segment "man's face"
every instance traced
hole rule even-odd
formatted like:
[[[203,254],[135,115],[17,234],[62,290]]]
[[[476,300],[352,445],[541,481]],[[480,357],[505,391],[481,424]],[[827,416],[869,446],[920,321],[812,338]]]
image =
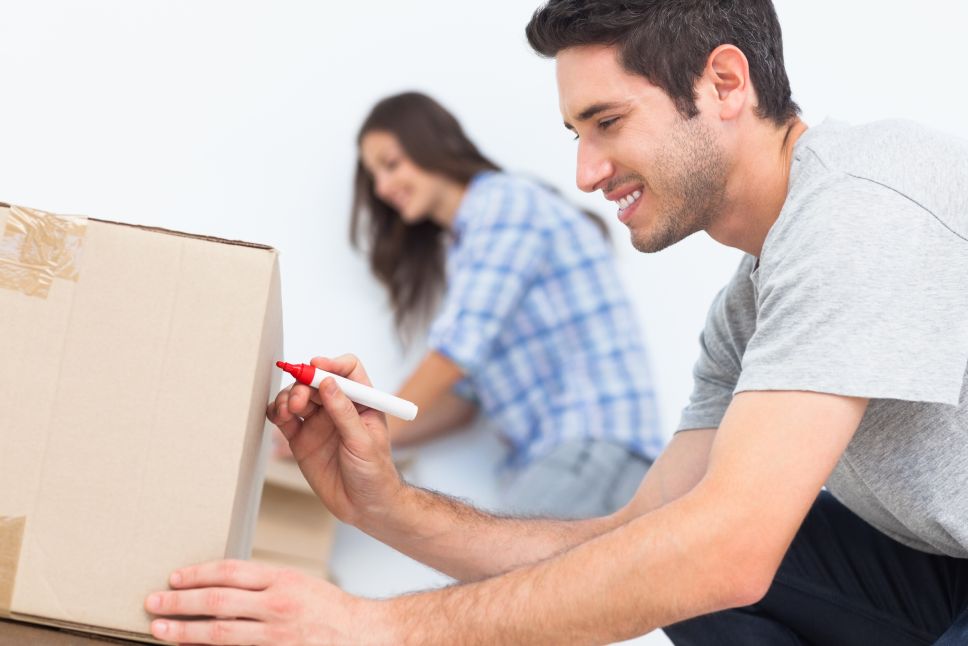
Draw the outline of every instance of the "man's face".
[[[633,246],[642,252],[655,252],[709,226],[722,206],[727,174],[725,154],[715,137],[715,132],[701,113],[693,119],[684,119],[666,93],[641,76],[629,73],[619,63],[614,47],[582,46],[562,50],[557,57],[557,77],[561,112],[566,126],[578,136],[577,184],[584,192],[602,191],[606,199],[617,203],[619,220],[629,227]]]

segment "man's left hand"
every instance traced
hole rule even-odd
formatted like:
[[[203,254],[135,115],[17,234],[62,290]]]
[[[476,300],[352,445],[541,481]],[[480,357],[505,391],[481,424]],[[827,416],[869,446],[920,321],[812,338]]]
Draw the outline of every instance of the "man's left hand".
[[[281,569],[253,562],[226,560],[206,563],[174,571],[170,578],[171,590],[153,593],[146,599],[145,608],[158,618],[152,621],[151,630],[154,637],[163,641],[194,644],[222,644],[287,646],[299,644],[312,645],[360,643],[388,638],[381,634],[376,610],[379,603],[349,595],[330,583],[289,569]]]

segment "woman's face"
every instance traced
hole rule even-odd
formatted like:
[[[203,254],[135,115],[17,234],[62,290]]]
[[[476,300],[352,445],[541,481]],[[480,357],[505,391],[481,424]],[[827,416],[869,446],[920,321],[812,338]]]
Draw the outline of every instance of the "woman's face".
[[[384,131],[370,131],[361,138],[360,155],[363,166],[373,179],[376,195],[400,214],[401,218],[408,224],[413,224],[433,216],[438,216],[447,200],[448,187],[452,183],[446,177],[423,170],[408,157],[394,134]]]

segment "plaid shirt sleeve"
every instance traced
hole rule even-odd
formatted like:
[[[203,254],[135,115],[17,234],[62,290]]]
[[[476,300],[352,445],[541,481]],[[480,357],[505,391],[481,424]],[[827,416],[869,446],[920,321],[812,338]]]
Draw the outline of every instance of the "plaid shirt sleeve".
[[[451,359],[468,375],[473,375],[488,358],[498,337],[509,319],[518,308],[529,287],[540,273],[550,244],[549,233],[534,223],[538,218],[529,217],[530,201],[525,195],[503,188],[491,192],[475,202],[477,209],[470,214],[469,222],[452,251],[448,263],[447,291],[441,309],[430,329],[428,345]]]

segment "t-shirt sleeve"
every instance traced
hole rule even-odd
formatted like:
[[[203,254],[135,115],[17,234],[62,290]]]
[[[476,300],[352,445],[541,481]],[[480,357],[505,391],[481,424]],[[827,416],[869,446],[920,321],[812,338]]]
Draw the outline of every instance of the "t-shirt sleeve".
[[[733,278],[720,292],[711,304],[700,340],[700,354],[693,368],[694,387],[688,405],[683,410],[677,431],[707,428],[717,428],[733,397],[733,392],[739,378],[744,350],[755,326],[755,305],[750,277],[755,261],[753,257],[745,256]]]
[[[858,178],[844,177],[806,201],[807,206],[792,215],[771,242],[768,236],[758,275],[756,328],[743,356],[742,373],[735,391],[766,390],[803,390],[851,396],[958,404],[968,356],[968,242],[923,207],[884,186]]]
[[[478,201],[479,211],[472,213],[448,267],[447,287],[441,308],[430,328],[428,346],[450,358],[467,374],[474,375],[490,354],[494,344],[508,320],[518,308],[528,289],[537,278],[548,254],[550,231],[528,216],[528,197],[506,189]]]

